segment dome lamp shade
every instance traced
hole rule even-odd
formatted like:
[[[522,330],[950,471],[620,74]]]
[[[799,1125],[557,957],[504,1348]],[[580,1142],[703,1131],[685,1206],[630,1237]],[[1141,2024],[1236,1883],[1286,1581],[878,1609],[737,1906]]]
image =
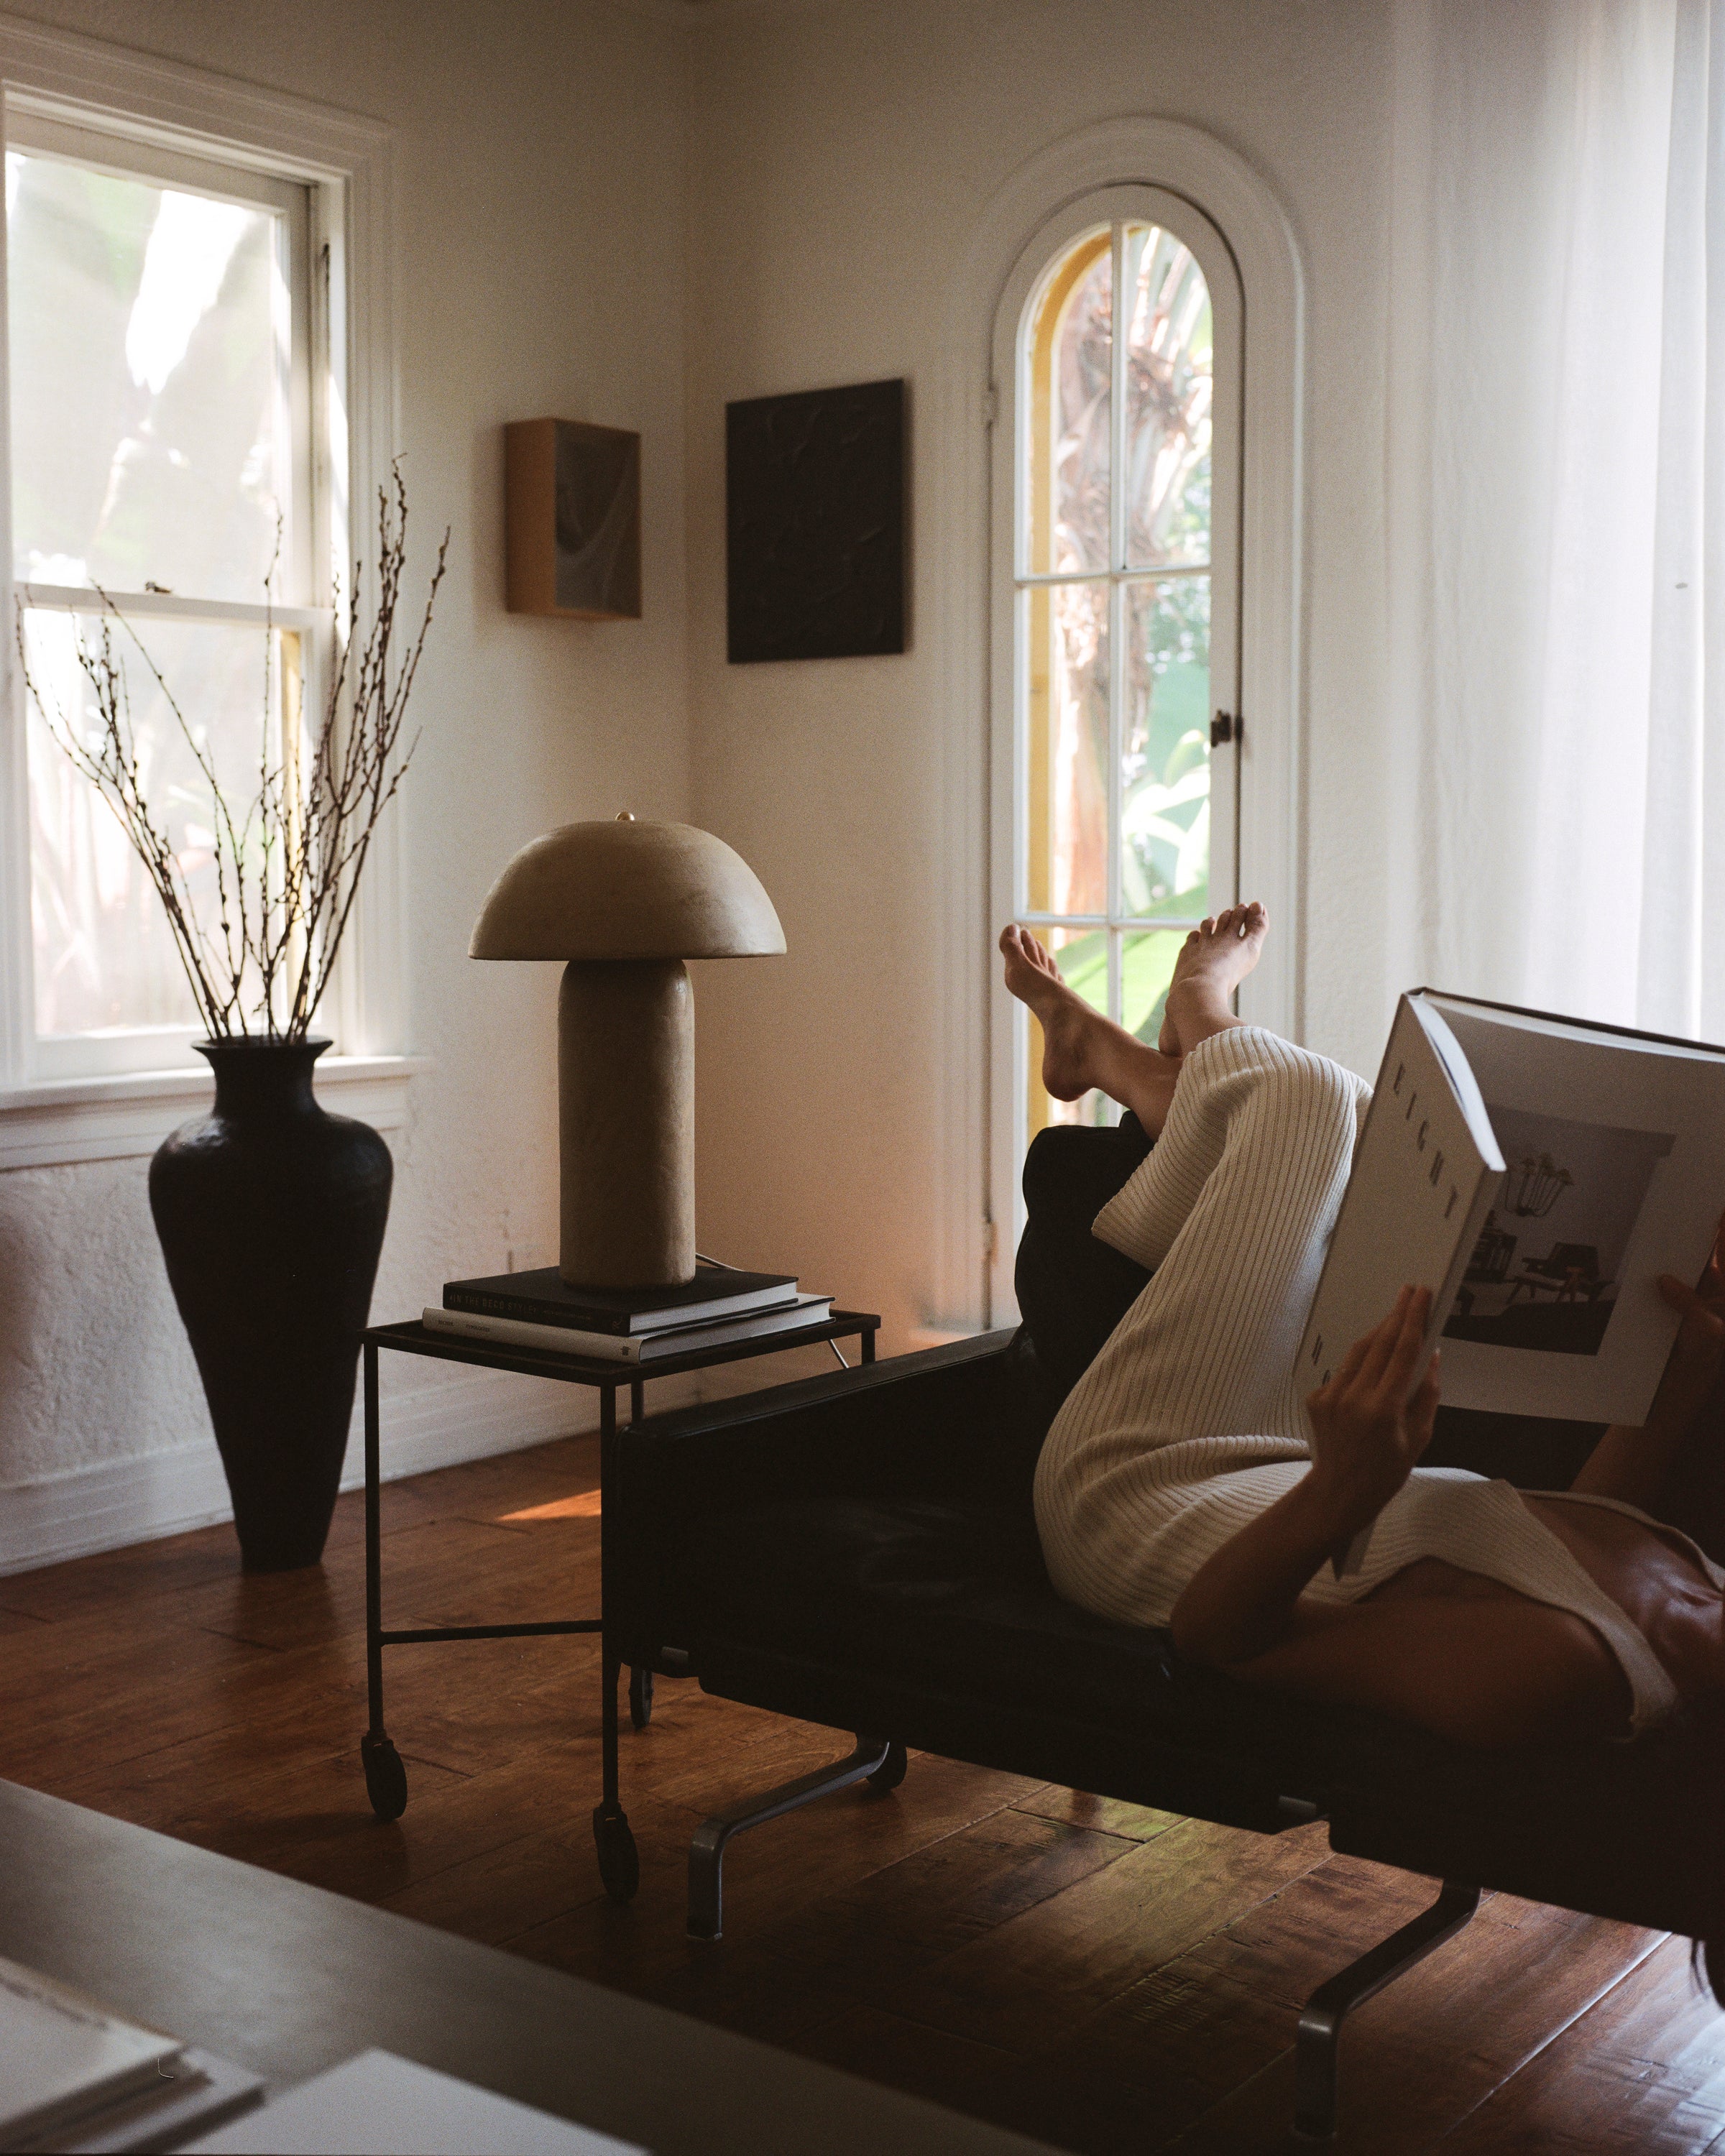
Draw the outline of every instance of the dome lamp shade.
[[[754,873],[732,849],[715,835],[686,824],[637,821],[626,814],[613,821],[582,822],[561,827],[528,844],[507,865],[485,902],[469,946],[473,958],[609,961],[702,958],[783,954],[786,943],[776,911]]]

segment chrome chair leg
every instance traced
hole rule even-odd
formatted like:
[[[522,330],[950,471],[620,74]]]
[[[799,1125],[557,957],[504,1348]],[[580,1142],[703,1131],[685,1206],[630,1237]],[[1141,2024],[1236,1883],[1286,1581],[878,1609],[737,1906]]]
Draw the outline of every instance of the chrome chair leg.
[[[1295,2136],[1304,2141],[1327,2141],[1336,2131],[1338,2046],[1342,2025],[1348,2013],[1403,1974],[1466,1925],[1477,1910],[1480,1889],[1445,1881],[1435,1904],[1318,1988],[1312,1995],[1300,2019],[1296,2046]]]
[[[859,1735],[852,1754],[753,1799],[711,1817],[698,1829],[691,1841],[688,1863],[688,1934],[696,1938],[716,1941],[722,1934],[722,1865],[725,1848],[733,1835],[780,1816],[820,1796],[875,1774],[883,1767],[892,1748],[889,1741]]]

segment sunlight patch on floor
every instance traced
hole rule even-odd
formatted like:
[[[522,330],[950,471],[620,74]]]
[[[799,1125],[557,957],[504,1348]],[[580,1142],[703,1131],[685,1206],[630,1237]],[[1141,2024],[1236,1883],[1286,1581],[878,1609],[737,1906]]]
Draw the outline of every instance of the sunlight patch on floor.
[[[570,1518],[599,1517],[601,1508],[600,1491],[595,1488],[543,1504],[506,1513],[499,1517],[499,1523],[513,1523]]]

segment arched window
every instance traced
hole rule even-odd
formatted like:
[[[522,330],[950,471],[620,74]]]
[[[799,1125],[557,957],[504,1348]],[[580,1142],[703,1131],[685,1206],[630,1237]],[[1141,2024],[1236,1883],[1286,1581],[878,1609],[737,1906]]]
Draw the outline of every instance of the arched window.
[[[1188,202],[1137,186],[1095,194],[1042,230],[1009,285],[998,321],[995,378],[1004,394],[996,428],[994,630],[997,752],[1011,780],[997,789],[995,889],[1001,912],[1030,923],[1053,950],[1065,979],[1090,1003],[1146,1040],[1156,1040],[1174,958],[1188,928],[1238,895],[1237,684],[1240,645],[1241,302],[1235,264],[1219,234]],[[1017,1153],[1050,1121],[1112,1122],[1119,1111],[1096,1094],[1071,1103],[1051,1101],[1041,1086],[1032,1028],[1017,1014],[1008,1070],[997,1070],[997,1111],[1010,1116]]]

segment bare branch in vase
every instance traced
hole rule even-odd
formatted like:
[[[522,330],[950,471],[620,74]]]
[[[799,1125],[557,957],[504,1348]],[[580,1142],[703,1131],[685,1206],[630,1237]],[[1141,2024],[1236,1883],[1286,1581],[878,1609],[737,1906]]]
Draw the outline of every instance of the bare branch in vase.
[[[91,726],[82,731],[33,678],[20,595],[14,631],[25,685],[57,744],[119,821],[161,901],[181,966],[212,1039],[251,1037],[290,1042],[305,1038],[331,980],[373,838],[418,747],[418,735],[400,752],[406,711],[446,566],[450,532],[444,531],[416,637],[391,671],[407,545],[408,500],[398,465],[378,494],[376,604],[365,621],[357,562],[344,636],[339,638],[316,739],[301,741],[299,704],[287,709],[286,665],[278,665],[274,622],[266,614],[264,706],[255,789],[240,809],[223,788],[206,735],[190,721],[132,624],[104,590],[94,591],[102,617],[96,638],[77,637],[76,660],[90,694]],[[208,793],[212,815],[210,890],[202,901],[166,825],[167,808],[149,800],[123,662],[114,652],[116,624],[137,651]]]

